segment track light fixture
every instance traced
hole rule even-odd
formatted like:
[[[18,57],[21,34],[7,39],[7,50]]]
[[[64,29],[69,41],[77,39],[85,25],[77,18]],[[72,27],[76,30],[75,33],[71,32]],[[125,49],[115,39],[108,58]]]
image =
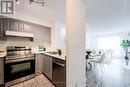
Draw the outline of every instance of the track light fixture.
[[[44,4],[45,6],[45,1],[43,0],[29,0],[30,2],[29,1],[30,4],[35,3],[41,4],[43,8]]]
[[[40,4],[41,4],[42,8],[45,4],[45,1],[43,0],[29,0],[29,4],[35,3]],[[16,4],[20,4],[20,1],[19,0],[15,0]]]

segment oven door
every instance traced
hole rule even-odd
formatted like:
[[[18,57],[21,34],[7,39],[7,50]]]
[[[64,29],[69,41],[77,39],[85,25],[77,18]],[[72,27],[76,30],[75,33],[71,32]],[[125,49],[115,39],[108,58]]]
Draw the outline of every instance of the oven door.
[[[4,77],[5,75],[5,82],[8,82],[22,77],[36,73],[35,72],[35,59],[33,58],[26,58],[24,59],[23,59],[19,60],[21,59],[9,61],[5,61],[4,72],[5,72]]]

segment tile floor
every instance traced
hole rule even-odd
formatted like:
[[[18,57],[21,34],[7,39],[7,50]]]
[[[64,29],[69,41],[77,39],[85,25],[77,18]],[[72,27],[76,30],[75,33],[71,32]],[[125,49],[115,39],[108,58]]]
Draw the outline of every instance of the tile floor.
[[[39,75],[34,78],[21,83],[11,86],[9,87],[56,87],[43,75]]]

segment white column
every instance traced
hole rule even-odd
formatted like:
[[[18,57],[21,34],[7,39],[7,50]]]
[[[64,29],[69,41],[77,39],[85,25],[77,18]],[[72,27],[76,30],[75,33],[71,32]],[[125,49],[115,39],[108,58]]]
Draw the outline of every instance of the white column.
[[[66,25],[67,31],[67,87],[85,87],[85,70],[86,72],[85,65],[85,43],[86,45],[85,36],[85,7],[82,1],[83,0],[66,0],[66,21],[67,27]]]

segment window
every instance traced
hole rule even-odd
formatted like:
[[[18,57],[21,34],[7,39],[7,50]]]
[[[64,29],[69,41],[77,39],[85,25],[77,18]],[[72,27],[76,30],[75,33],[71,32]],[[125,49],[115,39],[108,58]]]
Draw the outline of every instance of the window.
[[[106,51],[110,50],[109,51],[111,50],[113,56],[120,56],[120,37],[118,36],[114,36],[116,37],[108,37],[98,38],[98,49],[104,50]]]

